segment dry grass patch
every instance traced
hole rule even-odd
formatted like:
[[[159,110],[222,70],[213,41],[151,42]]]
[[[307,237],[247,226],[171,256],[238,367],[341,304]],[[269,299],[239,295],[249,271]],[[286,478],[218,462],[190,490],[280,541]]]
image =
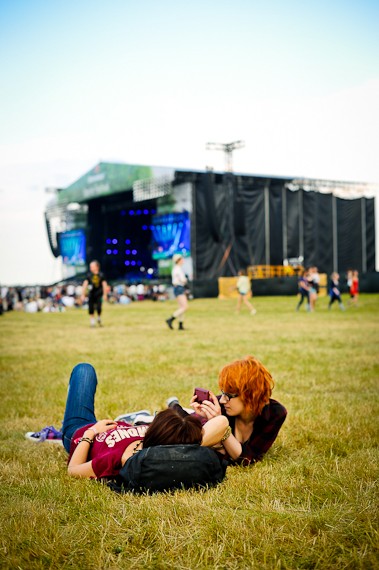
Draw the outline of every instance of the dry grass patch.
[[[235,301],[201,300],[191,301],[185,334],[169,330],[164,321],[176,304],[143,302],[126,307],[104,306],[104,329],[89,330],[87,313],[76,309],[58,314],[7,313],[1,319],[0,407],[1,513],[0,566],[5,569],[181,569],[360,569],[378,569],[378,387],[379,295],[361,295],[359,309],[327,311],[327,299],[320,299],[315,314],[295,313],[295,298],[258,298],[253,301],[258,311],[254,318],[247,313],[234,314]],[[92,363],[98,371],[97,416],[113,417],[127,410],[147,408],[153,411],[164,408],[166,398],[175,394],[186,404],[195,384],[217,390],[217,373],[224,363],[248,354],[255,355],[264,362],[276,380],[274,396],[288,408],[288,418],[277,441],[263,462],[250,469],[228,468],[226,481],[217,488],[201,492],[186,491],[150,496],[117,495],[102,484],[68,478],[65,467],[66,455],[62,448],[48,444],[38,445],[26,441],[23,433],[52,424],[59,428],[62,419],[68,380],[73,365],[85,361]]]

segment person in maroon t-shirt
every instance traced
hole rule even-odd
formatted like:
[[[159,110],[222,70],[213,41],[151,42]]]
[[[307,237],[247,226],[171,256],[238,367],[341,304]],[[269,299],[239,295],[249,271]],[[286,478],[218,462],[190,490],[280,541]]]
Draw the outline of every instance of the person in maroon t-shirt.
[[[150,425],[133,425],[108,419],[97,421],[94,412],[94,401],[97,384],[96,372],[90,364],[82,363],[75,367],[71,375],[62,430],[64,448],[69,452],[68,471],[72,476],[101,479],[111,479],[117,476],[120,470],[129,458],[142,447],[149,447],[157,445],[196,444],[212,447],[222,440],[228,425],[226,418],[216,418],[203,426],[196,416],[183,417],[170,408],[159,412]]]

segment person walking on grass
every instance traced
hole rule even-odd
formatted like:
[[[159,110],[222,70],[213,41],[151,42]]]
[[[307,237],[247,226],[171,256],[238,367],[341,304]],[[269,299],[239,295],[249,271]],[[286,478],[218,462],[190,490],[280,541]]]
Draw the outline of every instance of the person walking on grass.
[[[300,299],[296,307],[296,311],[298,312],[305,299],[307,301],[306,308],[307,311],[310,311],[310,285],[308,279],[308,270],[303,270],[300,276],[298,285],[299,289]]]
[[[337,272],[333,272],[330,279],[329,286],[329,292],[330,300],[328,306],[328,310],[330,310],[334,302],[337,301],[341,310],[345,310],[341,297],[339,285],[339,275]]]
[[[356,307],[358,306],[359,288],[359,273],[357,270],[353,270],[352,273],[350,289],[350,304],[355,306]]]
[[[97,322],[99,326],[102,326],[101,318],[102,308],[102,300],[107,297],[108,290],[108,286],[104,276],[100,271],[100,263],[96,260],[92,260],[89,267],[90,270],[82,286],[82,302],[84,302],[88,288],[89,291],[88,296],[88,307],[90,319],[90,326],[95,328],[95,309],[97,313]]]
[[[256,315],[256,310],[253,306],[248,300],[248,296],[251,295],[251,283],[249,278],[247,275],[246,270],[242,269],[238,273],[238,278],[236,288],[238,291],[239,295],[237,303],[237,313],[240,313],[242,302],[249,310],[251,315]]]
[[[188,300],[185,291],[185,287],[188,281],[187,277],[184,272],[182,265],[183,265],[184,259],[181,254],[175,254],[173,257],[172,282],[175,297],[178,303],[178,308],[166,322],[169,328],[173,330],[173,323],[176,318],[179,320],[179,325],[178,330],[184,330],[183,322],[185,313],[188,307]]]
[[[95,369],[89,364],[81,363],[74,367],[70,379],[62,430],[64,447],[69,454],[68,463],[68,472],[71,476],[103,480],[114,479],[128,460],[140,449],[162,445],[197,444],[207,447],[212,447],[220,442],[224,436],[227,426],[226,418],[217,418],[203,426],[198,418],[193,415],[183,418],[174,410],[169,408],[158,413],[149,425],[141,423],[133,425],[123,421],[116,421],[109,419],[97,420],[94,411],[94,404],[97,381]]]

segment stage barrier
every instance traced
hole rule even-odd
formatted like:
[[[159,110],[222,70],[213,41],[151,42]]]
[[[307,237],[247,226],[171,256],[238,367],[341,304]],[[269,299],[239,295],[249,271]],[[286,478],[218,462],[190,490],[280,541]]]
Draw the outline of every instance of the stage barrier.
[[[218,280],[218,287],[219,291],[218,298],[221,299],[228,299],[233,298],[237,299],[239,295],[236,287],[237,283],[238,277],[220,277]]]

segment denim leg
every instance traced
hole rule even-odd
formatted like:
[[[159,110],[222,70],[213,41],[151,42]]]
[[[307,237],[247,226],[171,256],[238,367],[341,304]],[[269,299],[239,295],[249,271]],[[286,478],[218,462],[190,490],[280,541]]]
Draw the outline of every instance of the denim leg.
[[[92,365],[86,363],[82,363],[75,366],[71,374],[68,390],[65,412],[62,428],[63,436],[63,444],[68,453],[70,448],[71,439],[75,431],[79,428],[87,424],[96,422],[96,418],[94,412],[94,401],[97,384],[97,380],[96,373]]]

